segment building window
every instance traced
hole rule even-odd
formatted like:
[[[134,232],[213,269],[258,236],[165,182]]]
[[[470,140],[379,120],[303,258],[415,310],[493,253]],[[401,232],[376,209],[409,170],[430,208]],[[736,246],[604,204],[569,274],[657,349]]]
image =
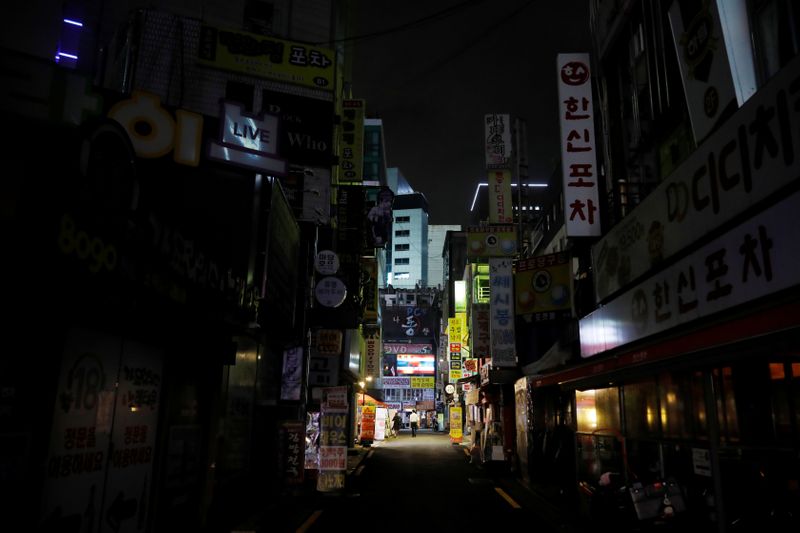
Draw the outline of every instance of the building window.
[[[394,262],[395,265],[406,265],[410,264],[410,258],[396,258]]]
[[[393,247],[395,251],[409,251],[410,249],[410,244],[397,244]]]
[[[399,216],[395,217],[395,222],[400,223],[407,222],[405,223],[410,222],[410,216]]]
[[[410,273],[408,272],[396,272],[393,277],[397,280],[401,280],[410,279]]]
[[[399,230],[395,231],[395,237],[409,237],[410,235],[410,230]]]

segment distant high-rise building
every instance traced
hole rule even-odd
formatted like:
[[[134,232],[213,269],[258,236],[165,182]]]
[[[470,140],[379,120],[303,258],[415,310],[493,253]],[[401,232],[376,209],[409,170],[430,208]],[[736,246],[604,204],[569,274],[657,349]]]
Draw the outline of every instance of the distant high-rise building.
[[[427,287],[437,287],[444,284],[443,257],[443,248],[446,235],[448,231],[462,231],[461,225],[429,225],[428,230],[428,253],[427,276]]]
[[[390,262],[387,258],[388,283],[395,288],[410,288],[427,286],[428,262],[428,206],[427,201],[422,193],[395,195],[393,207],[394,222],[392,230]]]

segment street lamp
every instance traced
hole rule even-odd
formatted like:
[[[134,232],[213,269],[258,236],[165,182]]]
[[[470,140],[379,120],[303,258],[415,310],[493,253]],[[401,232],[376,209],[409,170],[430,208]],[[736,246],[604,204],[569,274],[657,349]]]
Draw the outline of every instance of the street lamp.
[[[372,376],[368,376],[363,380],[358,382],[362,390],[362,408],[365,404],[366,386],[366,385],[373,380]]]

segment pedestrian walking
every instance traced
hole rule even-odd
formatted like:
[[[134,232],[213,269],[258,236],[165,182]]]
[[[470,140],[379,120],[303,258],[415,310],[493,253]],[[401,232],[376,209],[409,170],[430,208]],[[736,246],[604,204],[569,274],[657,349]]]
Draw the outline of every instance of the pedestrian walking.
[[[411,414],[409,418],[412,432],[412,437],[415,437],[418,428],[419,420],[419,415],[418,415],[416,410],[414,409]]]
[[[402,420],[400,415],[399,412],[396,412],[392,420],[392,432],[395,437],[398,437],[401,426]]]

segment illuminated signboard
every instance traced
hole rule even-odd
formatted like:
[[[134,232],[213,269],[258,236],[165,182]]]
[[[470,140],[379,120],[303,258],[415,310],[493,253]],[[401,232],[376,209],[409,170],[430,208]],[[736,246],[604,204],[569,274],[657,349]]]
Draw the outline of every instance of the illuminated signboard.
[[[433,375],[435,372],[435,356],[422,354],[397,354],[397,367],[398,375],[402,376],[423,375]]]

